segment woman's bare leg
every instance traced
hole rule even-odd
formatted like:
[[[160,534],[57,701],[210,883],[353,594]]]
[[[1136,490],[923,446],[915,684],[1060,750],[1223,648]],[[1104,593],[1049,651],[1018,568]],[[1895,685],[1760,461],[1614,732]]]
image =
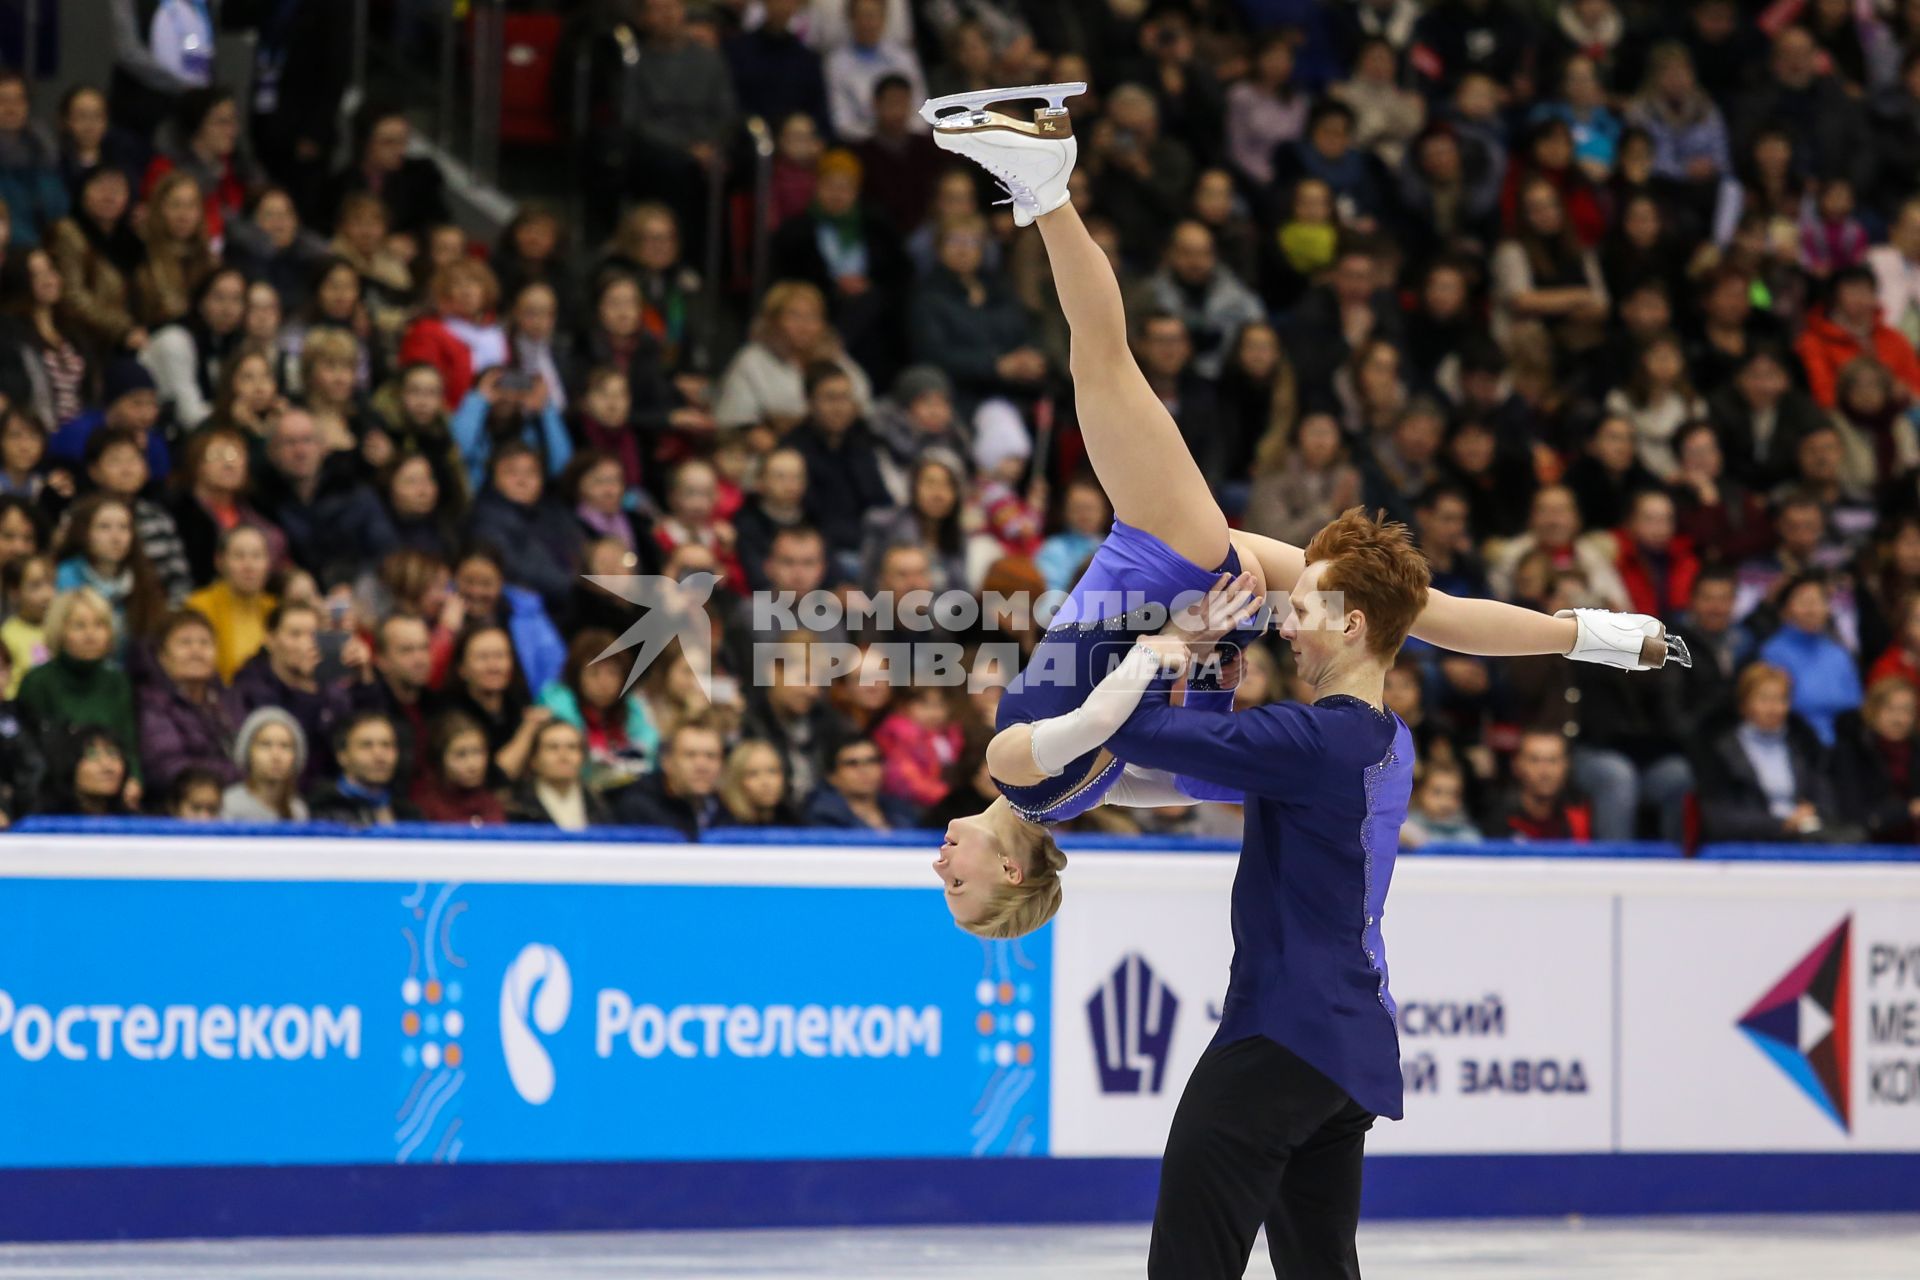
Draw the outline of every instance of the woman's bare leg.
[[[1159,538],[1178,554],[1207,569],[1223,563],[1229,547],[1227,522],[1173,419],[1151,387],[1132,354],[1122,296],[1110,263],[1070,203],[1035,219],[1047,246],[1056,288],[1071,331],[1071,367],[1079,421],[1091,464],[1119,519]]]

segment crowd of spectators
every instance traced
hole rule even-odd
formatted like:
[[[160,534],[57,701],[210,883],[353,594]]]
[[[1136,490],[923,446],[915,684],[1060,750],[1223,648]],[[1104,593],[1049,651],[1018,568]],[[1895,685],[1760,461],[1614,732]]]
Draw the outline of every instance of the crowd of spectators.
[[[584,223],[529,202],[491,245],[453,223],[443,176],[400,111],[372,103],[336,127],[345,69],[318,0],[264,7],[258,62],[248,103],[216,83],[173,4],[117,30],[113,85],[71,85],[41,120],[19,75],[0,73],[0,815],[153,813],[188,819],[659,825],[939,826],[994,797],[983,755],[1000,689],[1037,636],[1030,617],[918,629],[862,612],[804,633],[753,611],[748,592],[1002,596],[1067,588],[1112,519],[1084,461],[1066,370],[1068,340],[1037,233],[1016,230],[991,180],[938,151],[916,113],[924,94],[1079,79],[1073,200],[1120,273],[1141,364],[1236,523],[1296,543],[1357,502],[1407,521],[1446,591],[1554,609],[1588,605],[1656,613],[1689,640],[1696,665],[1636,676],[1550,658],[1489,662],[1409,644],[1388,685],[1423,760],[1406,839],[1914,840],[1920,807],[1920,3],[1866,0],[1683,3],[1137,0],[613,0],[572,6],[568,42],[589,68]],[[624,660],[600,661],[640,614],[582,576],[640,574],[710,586],[711,681],[674,644],[629,687]],[[1239,706],[1290,695],[1285,646],[1250,651]],[[1238,829],[1206,808],[1088,816],[1105,828]],[[905,678],[935,644],[957,649],[973,679],[949,688]],[[775,141],[765,202],[756,201],[747,120]],[[831,649],[830,680],[796,675]],[[761,242],[772,283],[751,287]]]

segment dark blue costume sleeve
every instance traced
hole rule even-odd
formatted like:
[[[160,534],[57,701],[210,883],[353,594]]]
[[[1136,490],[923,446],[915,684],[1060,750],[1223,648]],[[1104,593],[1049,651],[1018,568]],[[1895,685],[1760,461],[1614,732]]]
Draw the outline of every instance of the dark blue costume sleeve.
[[[1195,800],[1239,804],[1245,804],[1245,794],[1240,790],[1188,776],[1176,776],[1173,783],[1181,793]]]
[[[1280,703],[1224,716],[1173,708],[1163,687],[1148,690],[1129,720],[1107,741],[1108,750],[1127,763],[1165,770],[1183,779],[1182,790],[1200,783],[1275,799],[1302,795],[1301,778],[1313,772],[1323,752],[1315,719],[1300,704]]]
[[[1233,715],[1234,689],[1219,687],[1216,681],[1190,680],[1185,689],[1182,706],[1185,711],[1217,715]],[[1176,775],[1173,782],[1180,792],[1196,800],[1244,804],[1244,793],[1237,789],[1217,785],[1198,778]]]

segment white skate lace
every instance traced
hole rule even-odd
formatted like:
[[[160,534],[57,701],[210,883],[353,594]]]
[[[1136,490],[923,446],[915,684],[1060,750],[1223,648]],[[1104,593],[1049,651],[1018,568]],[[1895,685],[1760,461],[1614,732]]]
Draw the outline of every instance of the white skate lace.
[[[1016,180],[1011,184],[997,173],[993,173],[1007,198],[993,202],[993,207],[1017,205],[1023,200],[1029,203],[1034,202],[1031,190]]]

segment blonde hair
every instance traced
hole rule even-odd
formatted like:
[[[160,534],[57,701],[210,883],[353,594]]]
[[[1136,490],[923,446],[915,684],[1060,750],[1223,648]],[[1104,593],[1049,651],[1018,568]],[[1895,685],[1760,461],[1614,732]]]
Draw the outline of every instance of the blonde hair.
[[[1735,707],[1743,712],[1749,700],[1763,687],[1772,684],[1778,684],[1785,690],[1788,697],[1792,696],[1793,682],[1792,676],[1785,669],[1763,662],[1755,662],[1742,671],[1736,682]]]
[[[987,912],[978,920],[960,923],[962,928],[978,937],[999,939],[1016,938],[1034,932],[1048,923],[1059,909],[1063,896],[1060,874],[1068,864],[1065,854],[1059,849],[1048,828],[1020,817],[1009,810],[1019,847],[1007,851],[1025,870],[1020,884],[1003,883],[990,898]]]
[[[357,368],[360,352],[360,344],[355,336],[341,329],[328,327],[318,329],[308,335],[302,346],[300,362],[304,381],[310,383],[314,371],[321,362],[326,361]]]
[[[105,597],[92,587],[82,586],[59,593],[52,602],[44,622],[44,632],[49,650],[55,654],[65,654],[67,624],[76,610],[88,610],[105,623],[117,639],[119,629],[113,609]]]
[[[786,774],[785,763],[778,749],[764,739],[749,738],[738,743],[728,755],[718,793],[724,807],[734,818],[742,822],[753,823],[762,821],[764,817],[746,795],[742,785],[743,776],[749,766],[749,757],[762,752],[771,755],[781,770],[784,791]]]
[[[487,265],[472,258],[462,257],[439,268],[431,278],[430,295],[437,308],[449,300],[454,289],[460,283],[470,281],[479,285],[483,294],[481,308],[482,314],[491,314],[497,307],[500,293],[497,277]]]
[[[750,335],[754,340],[765,343],[777,326],[784,312],[798,301],[810,301],[819,311],[824,319],[828,314],[824,294],[814,283],[801,280],[784,280],[772,284],[764,295]]]

